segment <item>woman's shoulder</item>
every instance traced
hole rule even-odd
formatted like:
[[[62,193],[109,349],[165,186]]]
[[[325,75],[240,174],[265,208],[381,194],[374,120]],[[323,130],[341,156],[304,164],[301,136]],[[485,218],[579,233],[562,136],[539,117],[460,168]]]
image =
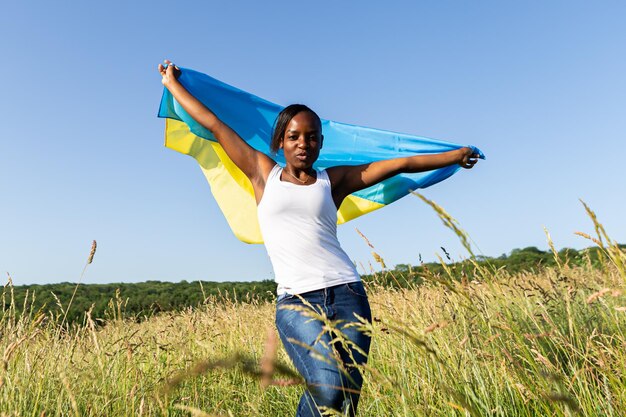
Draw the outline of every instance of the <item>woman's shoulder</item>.
[[[332,166],[325,169],[324,170],[326,176],[327,176],[328,180],[331,185],[338,183],[343,176],[345,172],[345,166]]]
[[[271,170],[269,174],[268,178],[274,176],[275,176],[281,172],[283,168],[278,164],[275,164]]]
[[[318,180],[319,180],[330,183],[330,178],[327,167],[322,169],[316,169],[317,176]]]

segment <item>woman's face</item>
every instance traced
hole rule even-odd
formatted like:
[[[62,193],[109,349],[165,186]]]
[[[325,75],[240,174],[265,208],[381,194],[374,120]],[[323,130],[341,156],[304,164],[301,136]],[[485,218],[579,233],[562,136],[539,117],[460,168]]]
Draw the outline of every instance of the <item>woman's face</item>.
[[[292,166],[297,169],[309,169],[317,159],[323,142],[323,137],[318,119],[310,112],[306,111],[302,111],[294,116],[288,124],[279,147],[283,149],[287,164]]]

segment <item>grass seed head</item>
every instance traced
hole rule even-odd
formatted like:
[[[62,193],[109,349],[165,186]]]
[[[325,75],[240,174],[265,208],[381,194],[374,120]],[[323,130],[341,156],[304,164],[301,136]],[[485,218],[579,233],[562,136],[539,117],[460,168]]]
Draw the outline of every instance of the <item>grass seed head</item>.
[[[97,244],[96,240],[93,240],[90,253],[87,262],[89,264],[91,264],[93,260],[96,251],[97,245]]]

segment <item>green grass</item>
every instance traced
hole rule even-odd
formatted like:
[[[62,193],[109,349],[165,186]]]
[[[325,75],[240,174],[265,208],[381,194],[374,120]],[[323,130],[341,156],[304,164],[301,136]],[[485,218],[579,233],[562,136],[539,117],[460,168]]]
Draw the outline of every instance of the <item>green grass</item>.
[[[364,323],[361,328],[374,336],[358,415],[362,416],[621,416],[626,408],[626,256],[595,223],[604,255],[602,269],[561,263],[540,273],[512,274],[468,261],[466,265],[447,268],[443,274],[424,273],[422,286],[391,290],[376,283],[390,280],[384,276],[375,277],[368,285],[374,320],[372,325]],[[174,313],[159,314],[142,323],[123,315],[122,300],[112,300],[106,323],[87,314],[82,324],[61,326],[62,316],[47,316],[29,308],[33,299],[18,308],[12,300],[12,286],[4,287],[5,307],[0,316],[0,416],[192,416],[293,416],[302,388],[281,346],[276,347],[273,322],[274,304],[261,300],[244,303],[210,297],[201,307]]]

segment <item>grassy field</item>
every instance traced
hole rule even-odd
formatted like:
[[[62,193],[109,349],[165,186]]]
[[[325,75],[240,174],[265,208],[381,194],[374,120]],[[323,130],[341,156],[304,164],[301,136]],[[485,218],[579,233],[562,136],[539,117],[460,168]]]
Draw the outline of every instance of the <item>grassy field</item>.
[[[385,289],[373,281],[368,284],[374,319],[373,325],[365,323],[361,328],[374,336],[358,415],[362,416],[626,416],[626,256],[596,222],[599,243],[604,249],[604,268],[571,267],[563,263],[537,274],[512,274],[471,264],[449,269],[445,275],[426,274],[423,286],[399,290]],[[123,315],[124,300],[112,300],[106,323],[87,314],[82,325],[62,326],[63,316],[44,316],[28,308],[29,300],[19,315],[11,298],[11,285],[4,287],[5,307],[0,318],[0,416],[292,416],[303,388],[281,346],[277,345],[273,319],[275,305],[265,302],[242,303],[210,297],[201,308],[159,315],[141,323]]]

